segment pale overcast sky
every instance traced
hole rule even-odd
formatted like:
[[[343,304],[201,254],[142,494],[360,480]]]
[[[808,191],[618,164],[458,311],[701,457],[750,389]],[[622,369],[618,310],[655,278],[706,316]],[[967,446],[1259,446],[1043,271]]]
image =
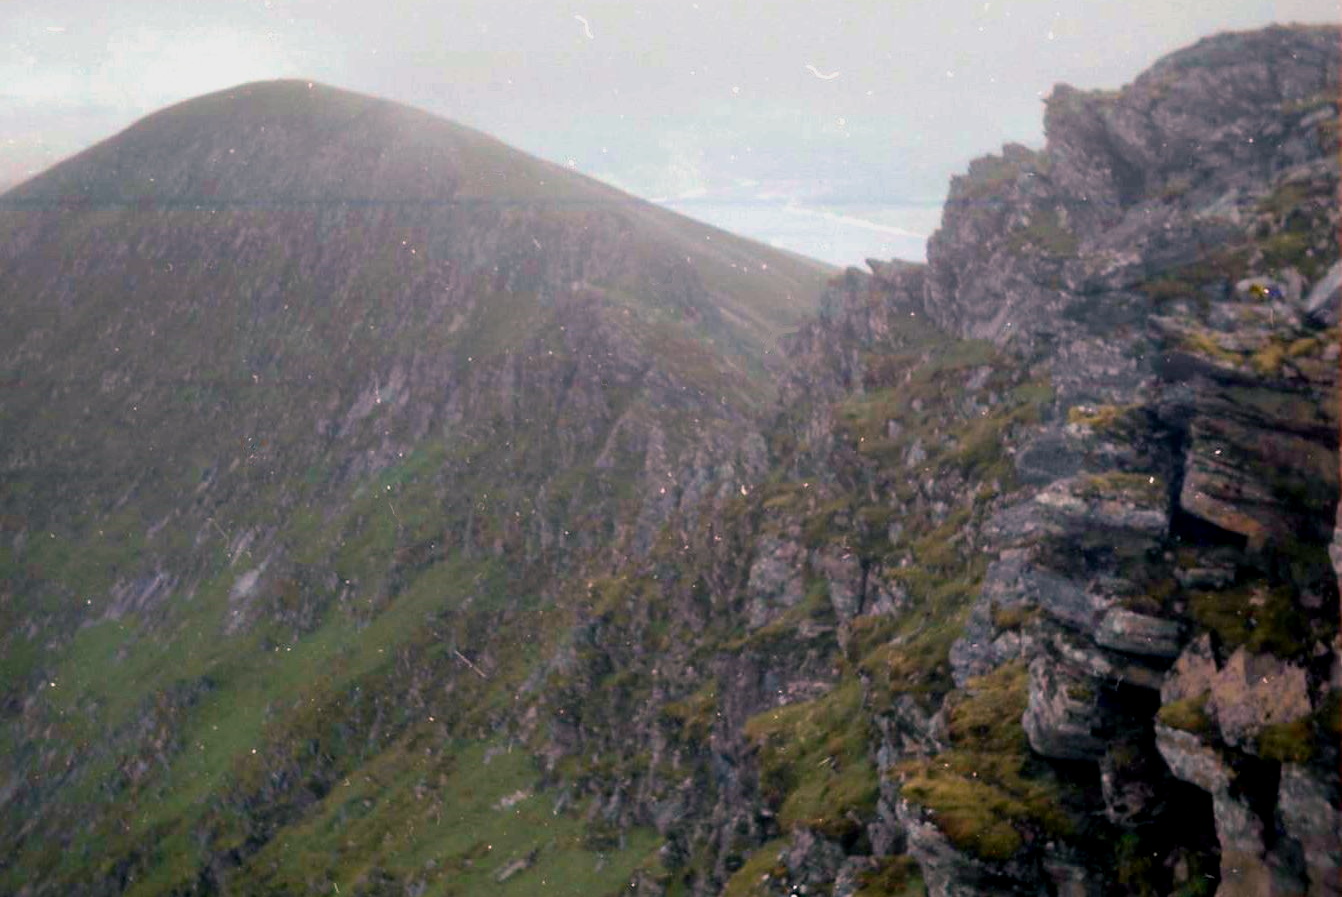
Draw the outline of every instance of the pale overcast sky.
[[[948,178],[974,157],[1012,140],[1038,146],[1042,138],[1040,99],[1060,80],[1085,88],[1122,86],[1161,55],[1213,32],[1279,23],[1337,21],[1337,0],[1225,0],[1190,4],[1170,0],[768,0],[175,0],[3,0],[0,4],[0,184],[18,181],[168,103],[245,81],[297,76],[408,102],[490,133],[516,146],[739,232],[836,262],[859,263],[865,255],[918,258],[924,235],[935,226]]]

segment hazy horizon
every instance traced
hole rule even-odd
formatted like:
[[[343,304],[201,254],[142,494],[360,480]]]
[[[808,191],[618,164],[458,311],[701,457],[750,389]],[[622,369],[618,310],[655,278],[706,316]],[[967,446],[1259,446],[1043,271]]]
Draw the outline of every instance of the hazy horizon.
[[[419,0],[389,0],[373,7],[359,0],[269,0],[227,6],[188,2],[169,9],[140,0],[109,7],[80,0],[51,0],[43,5],[0,10],[10,40],[0,110],[8,135],[0,145],[0,187],[17,183],[168,104],[248,81],[298,76],[415,105],[698,219],[758,240],[837,264],[860,264],[866,256],[921,259],[924,239],[936,226],[949,177],[976,157],[1011,142],[1042,144],[1041,98],[1058,82],[1085,88],[1119,88],[1160,56],[1215,32],[1279,23],[1335,21],[1336,6],[1316,0],[1244,2],[1188,11],[1157,3],[1006,3],[960,0],[931,21],[887,4],[782,2],[761,13],[743,2],[639,3],[591,2],[562,7],[536,0],[469,1],[443,9]]]

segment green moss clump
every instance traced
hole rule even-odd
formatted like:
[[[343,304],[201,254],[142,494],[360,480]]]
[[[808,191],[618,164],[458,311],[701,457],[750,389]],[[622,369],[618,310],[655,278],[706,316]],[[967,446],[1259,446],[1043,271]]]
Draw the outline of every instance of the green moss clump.
[[[1192,179],[1187,175],[1175,175],[1167,180],[1160,190],[1159,195],[1161,199],[1168,201],[1176,200],[1185,195],[1193,186]]]
[[[1119,410],[1117,406],[1111,405],[1094,406],[1073,406],[1068,411],[1068,423],[1095,429],[1109,429],[1119,419]]]
[[[1286,349],[1286,358],[1295,359],[1316,354],[1324,350],[1329,346],[1337,343],[1335,331],[1332,339],[1325,340],[1317,337],[1302,337],[1291,342]]]
[[[1304,203],[1309,197],[1309,191],[1305,185],[1297,182],[1279,185],[1276,189],[1259,203],[1258,207],[1260,212],[1280,217],[1288,215]]]
[[[971,162],[969,174],[954,178],[952,184],[958,189],[950,202],[971,200],[980,201],[991,197],[1004,196],[1010,186],[1020,177],[1024,170],[1020,165],[1001,156],[989,155]]]
[[[767,843],[756,849],[726,883],[722,892],[722,897],[766,897],[775,893],[776,889],[769,886],[773,883],[786,881],[788,874],[779,857],[785,845],[784,839],[777,839]]]
[[[1257,736],[1257,753],[1263,757],[1285,763],[1307,763],[1314,755],[1313,730],[1310,719],[1306,717],[1294,721],[1267,726]]]
[[[960,535],[973,516],[970,508],[960,508],[948,516],[946,520],[913,543],[912,548],[920,566],[925,569],[953,571],[963,566],[962,552],[957,546],[956,538]]]
[[[846,654],[849,662],[856,662],[888,644],[901,630],[901,622],[898,617],[885,615],[867,615],[855,618],[850,622],[849,641]]]
[[[1036,765],[1020,721],[1027,702],[1028,674],[1023,664],[1010,664],[972,682],[968,692],[949,699],[948,725],[952,748],[928,760],[911,761],[896,768],[903,780],[902,795],[927,809],[938,826],[958,848],[986,860],[1007,860],[1023,848],[1027,834],[1041,833],[1053,837],[1066,837],[1074,831],[1074,822],[1064,808],[1060,786],[1049,771]]]
[[[934,813],[936,824],[957,847],[983,859],[1008,860],[1021,849],[1024,840],[1011,821],[1021,815],[1019,802],[996,787],[971,777],[933,773],[928,776],[911,779],[905,786],[905,794]]]
[[[1201,298],[1202,292],[1199,285],[1175,276],[1164,276],[1141,284],[1140,290],[1152,301],[1157,304],[1162,304],[1182,300],[1193,300]]]
[[[980,418],[971,422],[963,429],[958,448],[951,459],[953,465],[968,479],[987,479],[1002,460],[1006,431],[1014,422],[1012,415],[1006,414]]]
[[[1190,353],[1224,364],[1237,365],[1243,360],[1240,354],[1226,349],[1219,344],[1211,334],[1200,330],[1196,330],[1184,335],[1180,343],[1180,348]]]
[[[722,650],[735,652],[747,649],[779,657],[783,656],[804,646],[826,646],[832,644],[832,629],[837,621],[827,582],[822,576],[809,575],[806,580],[803,600],[758,630],[724,641],[721,645]]]
[[[1109,471],[1104,473],[1087,475],[1079,481],[1078,494],[1086,499],[1101,500],[1123,497],[1147,505],[1160,503],[1165,499],[1166,488],[1162,479],[1150,473],[1138,473],[1119,471]]]
[[[663,714],[678,724],[681,734],[687,739],[706,743],[717,716],[717,693],[716,682],[709,682],[694,693],[681,700],[667,704],[662,709]]]
[[[1342,700],[1337,692],[1331,692],[1325,697],[1321,706],[1308,716],[1288,722],[1266,726],[1258,733],[1256,741],[1257,753],[1263,758],[1285,763],[1305,764],[1316,760],[1320,746],[1326,744],[1337,744],[1342,736]]]
[[[1133,428],[1138,410],[1140,406],[1103,404],[1098,406],[1080,405],[1071,407],[1068,411],[1068,423],[1100,433],[1119,435]]]
[[[847,498],[838,498],[822,505],[806,519],[803,525],[803,540],[808,547],[817,548],[846,535],[849,528],[851,509]]]
[[[1257,373],[1264,375],[1271,375],[1281,371],[1283,364],[1286,360],[1288,347],[1285,343],[1277,340],[1271,340],[1250,357],[1250,364]]]
[[[1158,876],[1160,851],[1158,845],[1149,843],[1142,836],[1141,832],[1127,831],[1120,837],[1116,846],[1115,861],[1118,882],[1126,888],[1125,892],[1138,897],[1157,897],[1159,892],[1152,887],[1152,883]]]
[[[887,570],[887,575],[901,586],[911,600],[914,609],[900,617],[897,623],[889,623],[879,629],[885,641],[869,638],[857,644],[857,666],[869,677],[874,703],[892,700],[898,695],[907,694],[931,701],[951,691],[953,687],[949,658],[950,648],[962,634],[969,607],[978,594],[987,565],[986,557],[978,552],[968,560],[942,569],[925,567],[932,551],[917,564]]]
[[[761,506],[764,511],[776,514],[782,514],[794,512],[799,510],[805,505],[805,495],[802,485],[798,483],[777,483],[762,487]]]
[[[1310,622],[1295,605],[1292,588],[1286,587],[1268,588],[1262,585],[1249,585],[1235,590],[1193,593],[1188,607],[1193,618],[1215,636],[1227,655],[1242,646],[1252,653],[1270,653],[1283,658],[1302,657],[1311,644]]]
[[[1029,622],[1038,616],[1037,609],[1024,604],[1005,607],[993,603],[991,611],[991,618],[995,628],[1002,631],[1017,631],[1021,629]]]
[[[948,727],[952,742],[959,746],[979,751],[1016,752],[1025,747],[1025,736],[1019,721],[1027,706],[1028,672],[1023,663],[1013,663],[972,681],[967,692],[953,699],[949,710]]]
[[[996,347],[991,341],[979,339],[957,339],[948,343],[942,351],[929,360],[924,373],[931,374],[993,365],[999,362],[1000,358]]]
[[[860,886],[854,897],[925,897],[927,890],[922,878],[921,871],[916,862],[910,857],[902,854],[879,858],[876,868],[859,874],[858,881]]]
[[[1311,242],[1308,233],[1290,231],[1282,231],[1265,239],[1260,245],[1264,255],[1264,263],[1271,269],[1280,269],[1291,267],[1312,269],[1310,256]]]
[[[1259,375],[1270,376],[1282,374],[1289,364],[1298,359],[1318,354],[1332,342],[1316,337],[1302,337],[1290,341],[1274,337],[1250,356],[1249,363]]]
[[[375,864],[395,878],[419,877],[432,893],[497,893],[503,897],[533,894],[542,878],[563,881],[566,893],[611,893],[626,884],[629,876],[660,844],[655,834],[645,829],[617,830],[605,823],[584,821],[580,813],[553,811],[554,796],[539,792],[539,773],[528,753],[500,751],[486,744],[445,740],[427,726],[412,730],[360,764],[357,774],[343,779],[244,863],[242,871],[257,893],[308,893],[337,883],[341,892],[358,893],[358,883]],[[498,883],[495,876],[513,860],[531,854],[535,864],[524,873]]]
[[[1211,719],[1206,711],[1208,693],[1198,695],[1173,702],[1162,706],[1157,713],[1157,719],[1160,723],[1169,727],[1201,735],[1210,734],[1213,728]]]
[[[1259,204],[1259,213],[1270,220],[1262,223],[1255,240],[1256,248],[1261,254],[1262,265],[1269,270],[1295,268],[1308,280],[1314,280],[1324,272],[1336,257],[1336,244],[1329,236],[1331,210],[1335,204],[1333,189],[1325,179],[1281,184]]]
[[[964,614],[959,612],[942,623],[933,623],[903,640],[895,640],[879,647],[862,659],[860,667],[872,677],[873,686],[890,699],[899,694],[910,694],[931,699],[946,693],[952,686],[949,662],[950,647],[962,633]]]
[[[1174,888],[1169,897],[1211,897],[1216,892],[1218,879],[1212,874],[1218,870],[1215,859],[1190,851],[1185,854],[1190,868],[1187,877]]]
[[[1030,246],[1050,256],[1061,257],[1074,256],[1079,248],[1080,242],[1077,236],[1063,225],[1057,210],[1040,210],[1032,215],[1024,227],[1012,232],[1008,238],[1008,248],[1016,253]]]
[[[1248,276],[1252,247],[1242,244],[1236,244],[1210,253],[1196,261],[1167,271],[1139,285],[1137,289],[1157,305],[1179,301],[1193,301],[1200,304],[1209,298],[1209,291],[1214,292]]]

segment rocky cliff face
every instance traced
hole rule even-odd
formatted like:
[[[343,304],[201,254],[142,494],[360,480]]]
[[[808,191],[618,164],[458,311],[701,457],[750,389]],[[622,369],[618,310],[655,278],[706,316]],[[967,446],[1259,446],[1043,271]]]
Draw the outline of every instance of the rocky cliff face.
[[[1337,893],[1337,570],[1329,558],[1337,500],[1337,34],[1331,30],[1273,29],[1214,38],[1167,59],[1119,93],[1090,95],[1059,87],[1047,104],[1048,144],[1039,152],[1011,146],[958,178],[926,267],[878,263],[833,283],[820,319],[789,339],[783,411],[772,433],[773,475],[750,504],[760,515],[736,565],[740,610],[752,635],[721,647],[733,674],[701,688],[720,708],[707,740],[719,786],[709,864],[684,847],[672,855],[701,893],[914,893]]]
[[[3,886],[26,893],[583,893],[731,895],[1335,894],[1339,892],[1338,379],[1338,31],[1275,28],[1205,39],[1114,93],[1053,92],[1042,151],[1009,146],[956,179],[926,266],[875,262],[829,281],[819,316],[785,339],[772,407],[731,354],[688,365],[725,332],[688,311],[669,353],[624,317],[667,307],[664,298],[610,307],[576,295],[554,297],[563,336],[537,334],[441,384],[396,352],[351,403],[330,402],[315,426],[340,474],[295,497],[290,476],[246,479],[218,462],[190,485],[199,507],[223,507],[220,489],[283,508],[271,524],[226,522],[214,558],[216,602],[178,597],[189,575],[171,569],[93,589],[109,621],[60,639],[34,596],[75,594],[75,560],[44,547],[34,525],[9,527],[7,605],[34,634],[6,644],[29,678],[7,693]],[[218,517],[157,497],[141,481],[100,516],[153,505],[203,531]],[[77,441],[64,410],[50,424],[49,444]],[[247,446],[251,458],[291,458],[305,440],[288,449]],[[429,452],[425,432],[465,434]],[[167,556],[150,535],[133,557]],[[10,468],[36,468],[37,441]],[[38,365],[47,353],[18,349],[11,358]]]

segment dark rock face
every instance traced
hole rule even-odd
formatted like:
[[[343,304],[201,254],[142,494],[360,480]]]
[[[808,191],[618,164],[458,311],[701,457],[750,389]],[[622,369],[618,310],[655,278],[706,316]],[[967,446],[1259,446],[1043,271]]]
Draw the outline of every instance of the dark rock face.
[[[973,693],[979,677],[1023,663],[1029,684],[1021,725],[1035,755],[1098,767],[1106,820],[1137,839],[1182,827],[1202,859],[1165,847],[1164,888],[1181,886],[1197,867],[1225,893],[1336,893],[1338,805],[1327,770],[1338,740],[1323,720],[1335,705],[1336,576],[1319,558],[1334,537],[1338,463],[1335,228],[1336,132],[1337,35],[1325,30],[1271,29],[1215,38],[1168,59],[1115,95],[1056,90],[1047,111],[1048,144],[1041,153],[1011,146],[955,180],[942,229],[932,240],[926,272],[872,267],[896,315],[923,315],[962,336],[1003,343],[1051,376],[1056,422],[1013,436],[1016,497],[1002,496],[977,533],[991,560],[962,634],[948,653],[956,685]],[[972,857],[945,836],[963,825],[897,800],[908,846],[933,894],[1025,892],[1061,862],[1043,853],[1033,873]],[[852,346],[879,343],[886,331],[874,309],[862,305],[835,322],[829,381],[854,390],[871,378]],[[1293,834],[1297,795],[1310,788],[1334,835]],[[1211,795],[1203,817],[1161,799],[1178,779]],[[1069,888],[1138,875],[1133,866],[1094,875],[1083,858]],[[1275,790],[1291,756],[1309,756],[1310,771],[1291,772],[1291,797]],[[935,808],[950,792],[922,787]]]
[[[6,884],[26,875],[28,893],[119,893],[141,879],[167,893],[286,893],[327,886],[406,894],[449,885],[466,895],[566,876],[594,893],[772,895],[1339,894],[1338,376],[1337,29],[1273,28],[1210,38],[1170,57],[1117,93],[1053,92],[1043,150],[1009,146],[956,179],[926,266],[876,262],[830,280],[817,320],[804,322],[772,363],[778,404],[733,354],[706,350],[704,336],[748,347],[775,313],[760,297],[731,299],[756,317],[713,319],[712,284],[654,261],[655,285],[620,279],[633,219],[585,218],[576,231],[539,213],[504,214],[453,262],[478,279],[423,282],[429,310],[473,341],[430,351],[408,336],[424,322],[387,325],[409,347],[360,370],[277,448],[252,438],[233,459],[208,454],[153,519],[186,532],[186,548],[149,540],[153,563],[115,573],[108,617],[212,645],[209,664],[100,629],[55,646],[121,685],[127,668],[155,683],[103,749],[50,737],[80,712],[104,721],[119,710],[114,692],[34,666],[43,687],[6,692],[6,729],[19,748],[0,782]],[[5,527],[15,596],[44,595],[40,564],[78,573],[33,527]],[[323,659],[330,681],[278,683],[258,707],[247,669],[291,648]],[[478,286],[526,296],[561,333],[511,333],[517,318],[487,316]],[[170,733],[196,719],[249,725],[246,748],[223,741],[216,768],[189,764],[212,746]],[[333,463],[332,487],[288,494],[297,460]],[[421,848],[405,831],[455,823],[488,837]],[[108,365],[105,392],[128,405],[145,398],[132,369]],[[156,618],[191,581],[216,615]],[[464,176],[431,183],[374,156],[367,164],[418,189],[468,190]],[[230,495],[277,502],[283,514],[224,516]],[[283,341],[248,344],[249,361],[288,371]],[[76,827],[58,801],[104,788]],[[9,470],[37,470],[38,443],[16,442]],[[6,358],[41,365],[40,327]],[[31,640],[54,630],[55,610],[24,616]],[[257,433],[295,411],[258,404]],[[78,439],[38,416],[58,454]],[[304,320],[318,349],[344,332]],[[64,827],[73,860],[64,868],[49,846]],[[530,265],[529,240],[568,248]],[[504,812],[554,834],[520,837]],[[427,438],[446,433],[436,454],[414,456]],[[189,165],[172,184],[205,188]],[[102,509],[135,506],[137,486]],[[200,547],[227,529],[211,560]],[[53,384],[49,401],[76,401]]]

